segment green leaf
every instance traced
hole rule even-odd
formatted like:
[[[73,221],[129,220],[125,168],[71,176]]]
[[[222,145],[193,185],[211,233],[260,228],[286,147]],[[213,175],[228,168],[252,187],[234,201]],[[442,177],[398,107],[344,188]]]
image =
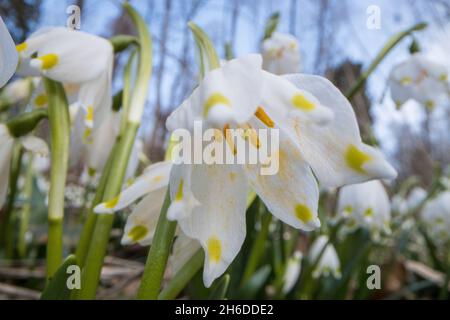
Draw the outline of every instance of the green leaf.
[[[211,291],[209,298],[209,300],[224,300],[226,299],[226,295],[229,287],[230,281],[230,276],[229,274],[225,274],[215,286]]]
[[[238,299],[250,299],[255,297],[266,284],[271,273],[272,269],[270,265],[265,265],[256,271],[254,275],[244,284],[238,294]]]
[[[266,24],[265,29],[263,40],[265,40],[271,37],[272,33],[276,30],[279,22],[280,17],[280,13],[278,12],[274,12],[269,18]]]
[[[41,300],[69,300],[71,292],[67,285],[67,279],[71,275],[67,273],[67,268],[73,265],[77,265],[75,255],[69,255],[63,263],[58,269],[54,275],[48,282],[46,286],[41,295]]]

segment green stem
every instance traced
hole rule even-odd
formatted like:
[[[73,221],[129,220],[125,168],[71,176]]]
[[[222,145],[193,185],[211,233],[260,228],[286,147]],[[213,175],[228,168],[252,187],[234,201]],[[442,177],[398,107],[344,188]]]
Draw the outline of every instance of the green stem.
[[[14,205],[17,194],[17,186],[22,164],[23,151],[23,147],[20,143],[16,143],[14,147],[12,159],[11,158],[12,165],[10,170],[9,185],[10,191],[7,206],[6,206],[4,219],[2,227],[2,236],[4,236],[6,258],[12,259],[14,254],[14,237],[15,221],[16,221],[13,210],[14,210]]]
[[[176,298],[181,291],[185,288],[188,283],[194,276],[202,268],[204,259],[204,251],[200,248],[182,268],[171,280],[165,288],[161,292],[158,297],[158,300],[171,300]]]
[[[101,270],[106,251],[110,233],[114,220],[114,215],[109,214],[99,215],[96,219],[94,231],[93,231],[88,252],[85,258],[85,267],[82,274],[81,289],[76,293],[75,297],[79,299],[94,299],[100,278]],[[138,124],[133,123],[129,123],[127,130],[124,131],[124,136],[120,137],[114,150],[115,154],[111,169],[104,192],[103,201],[114,199],[120,192],[125,175],[128,163],[138,128]]]
[[[163,278],[163,277],[175,231],[176,227],[176,221],[169,221],[166,216],[170,203],[170,192],[168,188],[158,221],[155,232],[147,259],[138,294],[138,299],[144,299],[157,300]]]
[[[97,214],[95,214],[93,210],[95,206],[102,202],[103,197],[110,171],[111,164],[114,154],[114,147],[110,154],[107,162],[104,168],[93,200],[88,211],[86,219],[84,222],[83,227],[77,247],[75,255],[76,255],[78,265],[83,268],[85,260],[89,247],[97,218]]]
[[[376,68],[379,64],[387,55],[401,40],[415,31],[423,30],[427,25],[424,23],[420,23],[412,27],[391,37],[381,50],[365,72],[363,72],[357,81],[347,93],[346,95],[347,99],[351,101],[352,99],[365,83],[368,78]]]
[[[26,244],[26,233],[28,229],[31,209],[31,204],[33,192],[33,177],[34,173],[33,166],[33,157],[30,153],[29,161],[27,165],[27,169],[26,173],[24,191],[25,198],[25,202],[23,205],[20,217],[19,235],[18,242],[18,252],[21,259],[25,258],[27,249]]]
[[[241,285],[245,284],[253,275],[257,269],[259,265],[259,263],[265,252],[266,241],[269,231],[269,227],[272,219],[272,215],[266,211],[262,219],[261,225],[261,229],[256,238],[254,242],[250,251],[250,256],[246,264],[241,283]]]
[[[49,229],[48,233],[47,256],[47,278],[50,278],[58,268],[63,259],[63,227],[64,205],[64,193],[66,181],[69,157],[70,135],[70,122],[68,104],[64,89],[61,84],[50,79],[44,78],[45,87],[49,98],[48,107],[48,115],[50,127],[51,155],[50,187],[48,205],[48,225]]]
[[[127,120],[121,129],[119,137],[113,150],[115,154],[112,161],[102,201],[114,200],[120,192],[126,172],[129,159],[140,123],[148,91],[148,85],[151,77],[152,67],[152,44],[149,32],[144,20],[140,16],[127,2],[122,5],[131,18],[137,29],[139,42],[139,50],[137,71],[132,93],[128,102],[128,93],[122,94],[124,114],[122,114]],[[90,242],[90,246],[85,259],[85,266],[82,273],[81,288],[73,297],[80,299],[91,299],[95,298],[104,258],[106,251],[110,233],[114,220],[114,215],[101,215],[96,218],[95,227]]]

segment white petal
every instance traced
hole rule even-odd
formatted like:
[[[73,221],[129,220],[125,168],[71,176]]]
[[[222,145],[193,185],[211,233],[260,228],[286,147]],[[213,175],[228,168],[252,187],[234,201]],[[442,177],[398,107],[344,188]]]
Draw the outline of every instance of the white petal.
[[[327,276],[331,274],[336,278],[340,278],[341,275],[339,258],[338,257],[335,249],[331,243],[327,244],[329,240],[327,236],[323,235],[317,238],[310,249],[309,256],[311,263],[315,263],[326,244],[326,247],[318,263],[316,268],[313,272],[313,276],[317,278],[322,275]]]
[[[354,112],[349,102],[335,86],[326,79],[318,76],[302,75],[286,75],[285,77],[298,87],[313,94],[322,104],[331,108],[334,114],[333,120],[325,126],[319,126],[315,124],[293,119],[290,125],[292,135],[300,147],[302,154],[313,170],[321,185],[330,187],[361,182],[376,178],[381,179],[390,179],[395,178],[396,172],[393,168],[384,158],[380,151],[362,143]]]
[[[123,236],[120,244],[127,245],[137,243],[144,245],[150,245],[152,241],[160,213],[161,208],[163,204],[165,195],[167,188],[163,187],[153,191],[148,194],[138,203],[129,216],[126,223]]]
[[[271,115],[280,121],[279,127],[290,118],[297,117],[305,121],[311,121],[320,124],[325,124],[333,119],[333,113],[331,109],[311,93],[302,88],[298,88],[288,80],[282,77],[271,74],[267,72],[263,72],[264,82],[264,86],[262,106]]]
[[[37,52],[37,58],[31,61],[32,66],[44,72],[46,76],[54,80],[63,82],[76,83],[84,82],[92,80],[96,78],[108,68],[108,64],[113,54],[113,50],[110,42],[105,39],[79,31],[75,31],[60,27],[54,27],[39,31],[33,34],[30,38],[25,41],[25,47],[21,53],[23,56],[28,57]],[[47,68],[45,66],[40,58],[48,56],[49,55],[57,56]]]
[[[22,143],[23,147],[28,150],[38,154],[41,156],[48,156],[49,151],[48,146],[45,140],[42,139],[35,136],[30,135],[26,135],[26,136],[20,138]]]
[[[90,114],[93,119],[87,119],[88,125],[93,123],[95,128],[99,127],[108,116],[111,111],[112,101],[111,89],[112,73],[112,57],[109,56],[106,69],[100,73],[98,77],[84,83],[80,87],[78,98],[79,104]]]
[[[238,253],[245,239],[246,227],[245,217],[247,193],[247,185],[245,177],[242,173],[240,167],[235,165],[195,165],[192,174],[192,184],[194,196],[201,204],[195,208],[189,217],[179,220],[179,226],[186,235],[199,241],[205,252],[205,260],[203,278],[205,286],[209,287],[216,278],[223,274]]]
[[[106,119],[101,123],[99,127],[95,128],[92,133],[92,143],[88,144],[87,148],[88,152],[88,165],[90,169],[93,169],[97,172],[101,172],[109,156],[111,150],[115,142],[118,132],[120,124],[120,114],[110,109]]]
[[[10,134],[8,128],[4,124],[0,124],[0,142],[1,140],[0,147],[0,208],[2,207],[6,199],[7,194],[9,185],[10,168],[12,152],[13,152],[14,139]]]
[[[284,282],[282,292],[286,294],[287,293],[293,288],[297,281],[299,277],[301,270],[302,254],[300,251],[296,251],[293,256],[289,259],[287,263],[287,267],[283,278]]]
[[[143,143],[141,139],[136,139],[133,145],[129,161],[128,160],[128,165],[125,177],[126,181],[133,178],[135,175],[139,165],[140,157],[141,154],[143,150]]]
[[[172,267],[173,274],[177,274],[192,257],[201,247],[197,240],[188,237],[182,233],[175,239],[173,246],[173,250],[171,255],[169,259],[169,263]]]
[[[167,213],[167,218],[170,220],[176,220],[183,219],[189,216],[194,208],[200,204],[194,196],[192,192],[192,182],[191,178],[193,167],[192,165],[184,164],[173,164],[170,175],[170,183],[171,203]]]
[[[8,30],[1,17],[0,18],[0,88],[3,87],[12,76],[16,70],[18,62],[18,54],[13,40]]]
[[[272,156],[272,161],[278,161],[278,171],[273,175],[261,175],[261,164],[247,164],[244,166],[250,184],[255,192],[258,194],[272,214],[284,222],[296,228],[308,231],[312,230],[320,226],[317,211],[318,207],[319,193],[317,183],[308,164],[304,160],[298,147],[281,131],[279,151],[276,155]]]
[[[126,188],[116,197],[106,202],[100,204],[95,207],[94,211],[101,214],[106,213],[112,213],[122,209],[135,201],[144,195],[168,185],[170,170],[172,164],[169,160],[164,162],[159,162],[151,165],[145,170],[143,174],[136,179],[133,183]]]
[[[227,123],[238,124],[243,123],[250,119],[257,107],[261,99],[262,84],[261,69],[261,57],[258,55],[247,55],[247,56],[229,61],[223,66],[208,72],[189,98],[168,117],[166,124],[167,128],[172,131],[178,128],[184,128],[192,131],[193,120],[205,120],[210,126],[222,129]]]

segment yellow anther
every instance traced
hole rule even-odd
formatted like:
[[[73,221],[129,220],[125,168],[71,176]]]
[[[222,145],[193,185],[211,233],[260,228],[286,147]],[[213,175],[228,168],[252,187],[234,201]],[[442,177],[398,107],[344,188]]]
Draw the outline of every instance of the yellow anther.
[[[222,251],[221,244],[220,240],[217,237],[213,236],[208,239],[207,244],[207,249],[210,263],[218,263],[220,260]]]
[[[441,75],[440,73],[439,80],[445,82],[448,80],[448,75],[446,73],[442,73]]]
[[[363,166],[367,161],[371,160],[371,157],[365,153],[361,151],[355,146],[352,143],[347,149],[345,156],[345,159],[348,166],[354,170],[359,172],[361,173],[365,173]]]
[[[273,128],[275,124],[273,120],[269,117],[262,107],[258,107],[255,113],[255,116],[268,127]]]
[[[119,201],[120,197],[120,195],[117,196],[110,200],[105,203],[105,206],[107,209],[111,209],[115,207]]]
[[[304,95],[300,94],[295,94],[292,98],[292,103],[295,107],[304,111],[309,111],[313,110],[316,106],[313,102],[309,101]]]
[[[253,127],[248,124],[243,125],[244,129],[243,138],[247,140],[248,139],[253,146],[258,149],[260,147],[260,143],[257,132],[256,131]]]
[[[17,45],[16,44],[16,49],[19,53],[20,52],[24,51],[27,47],[27,43],[26,42],[22,42],[24,43],[21,43]]]
[[[313,219],[313,214],[309,208],[305,205],[300,203],[296,205],[295,209],[295,213],[296,217],[304,223],[306,224],[307,223]]]
[[[231,104],[228,98],[222,94],[220,93],[214,93],[209,97],[204,106],[203,115],[204,118],[206,118],[209,112],[209,111],[213,106],[221,104],[222,105],[231,106]]]
[[[46,70],[53,68],[58,62],[59,59],[57,55],[55,54],[47,54],[36,58],[41,61],[41,69]]]
[[[137,242],[143,239],[148,233],[148,228],[145,226],[141,225],[137,225],[133,227],[132,228],[128,233],[128,237],[134,242]]]

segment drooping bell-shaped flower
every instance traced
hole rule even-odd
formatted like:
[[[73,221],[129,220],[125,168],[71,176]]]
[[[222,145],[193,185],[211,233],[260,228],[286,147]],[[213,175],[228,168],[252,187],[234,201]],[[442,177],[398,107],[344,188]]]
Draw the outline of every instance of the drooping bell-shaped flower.
[[[381,182],[377,180],[373,180],[359,184],[348,185],[341,188],[339,192],[338,205],[338,215],[345,220],[347,230],[351,231],[359,227],[366,228],[371,231],[373,235],[377,237],[381,232],[386,233],[390,233],[390,212],[391,208],[389,198]]]
[[[353,110],[346,98],[327,80],[321,77],[302,75],[277,76],[261,70],[261,58],[255,54],[228,61],[221,67],[210,71],[188,99],[169,116],[166,125],[170,132],[180,128],[192,131],[195,120],[200,121],[208,128],[215,128],[220,133],[216,143],[229,142],[227,129],[242,128],[247,131],[246,137],[250,142],[250,147],[261,148],[262,141],[257,133],[258,129],[279,130],[279,149],[276,153],[279,163],[279,169],[271,175],[261,175],[262,163],[241,165],[193,164],[175,165],[172,171],[170,185],[172,203],[168,212],[168,218],[178,220],[179,226],[188,237],[198,239],[206,253],[204,273],[204,282],[208,286],[223,273],[239,251],[245,238],[245,215],[247,190],[250,186],[265,203],[271,213],[281,220],[296,228],[310,231],[321,225],[317,215],[319,193],[315,175],[323,186],[335,186],[364,181],[375,178],[394,178],[396,173],[379,151],[362,143]],[[232,153],[237,156],[241,153],[232,142],[227,144]]]
[[[431,109],[435,106],[448,101],[449,97],[449,89],[447,69],[446,66],[441,65],[430,60],[420,53],[415,53],[406,60],[393,68],[390,74],[389,80],[391,96],[395,103],[400,106],[408,100],[412,99]]]
[[[329,241],[328,236],[322,235],[315,240],[310,249],[309,254],[309,260],[313,263],[317,262],[316,268],[313,271],[313,277],[317,278],[321,276],[328,276],[330,275],[336,278],[341,278],[341,271],[339,258],[334,247]]]
[[[1,17],[0,18],[0,88],[4,86],[7,82],[13,75],[16,70],[18,62],[18,55],[16,51],[14,42],[8,30]]]
[[[262,46],[263,69],[274,74],[280,75],[300,72],[301,66],[299,44],[298,40],[293,35],[276,32],[273,32],[271,36],[263,41]]]
[[[32,88],[32,80],[29,78],[22,78],[13,81],[6,85],[3,89],[0,95],[0,106],[5,105],[13,105],[21,102],[28,98],[31,92]]]
[[[442,192],[434,198],[428,201],[423,208],[421,214],[421,219],[425,224],[427,228],[428,232],[428,236],[436,242],[436,243],[441,244],[448,242],[450,239],[450,190]]]
[[[113,61],[113,48],[109,41],[100,37],[83,32],[60,27],[47,27],[39,30],[34,33],[24,42],[16,46],[21,58],[19,70],[26,75],[36,76],[36,73],[66,84],[79,84],[78,100],[81,106],[86,109],[87,114],[93,114],[96,122],[101,123],[105,118],[111,106],[111,85]]]
[[[283,278],[283,285],[282,292],[286,294],[290,292],[291,290],[295,285],[298,279],[301,272],[302,257],[303,257],[302,253],[299,251],[295,251],[292,257],[288,260],[286,269]]]

